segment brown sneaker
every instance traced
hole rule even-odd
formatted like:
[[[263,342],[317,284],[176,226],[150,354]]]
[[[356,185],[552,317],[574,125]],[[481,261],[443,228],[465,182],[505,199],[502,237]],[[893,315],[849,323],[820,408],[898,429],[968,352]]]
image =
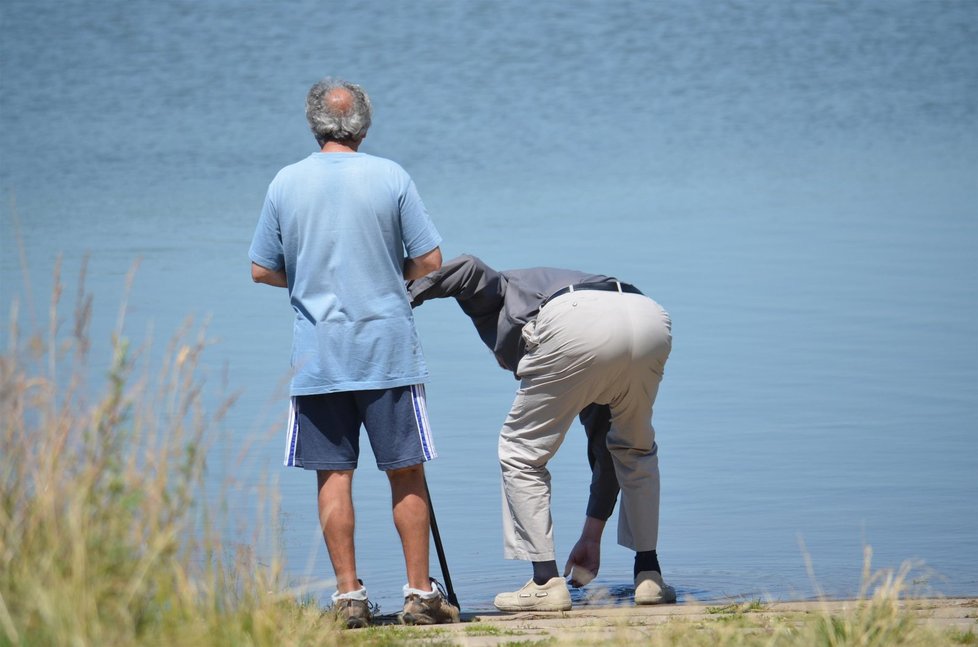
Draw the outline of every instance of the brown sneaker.
[[[459,609],[448,601],[441,584],[432,578],[431,582],[434,595],[430,597],[424,597],[414,590],[410,592],[405,586],[405,601],[403,610],[399,617],[402,623],[408,625],[424,625],[454,623],[459,621]]]
[[[361,628],[369,626],[371,620],[370,607],[368,600],[340,599],[333,604],[333,609],[337,616],[345,625],[348,629]]]
[[[333,593],[331,610],[339,620],[348,628],[361,628],[369,626],[371,619],[371,604],[367,597],[367,592],[360,579],[361,589],[341,595],[338,591]]]

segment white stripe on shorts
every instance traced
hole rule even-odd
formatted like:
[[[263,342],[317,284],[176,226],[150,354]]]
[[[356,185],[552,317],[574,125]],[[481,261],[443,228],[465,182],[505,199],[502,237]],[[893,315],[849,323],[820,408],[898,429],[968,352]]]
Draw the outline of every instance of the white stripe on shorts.
[[[437,452],[434,445],[427,413],[425,389],[423,384],[411,385],[412,400],[415,414],[415,420],[425,461],[429,461],[437,457]]]
[[[296,399],[293,395],[290,400],[288,419],[286,446],[285,451],[284,466],[295,466],[295,459],[298,436],[298,425],[295,406]]]

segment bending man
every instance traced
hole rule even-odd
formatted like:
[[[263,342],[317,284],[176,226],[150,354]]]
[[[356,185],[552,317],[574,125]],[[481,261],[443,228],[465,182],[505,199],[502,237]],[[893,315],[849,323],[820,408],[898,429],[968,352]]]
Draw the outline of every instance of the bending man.
[[[585,526],[565,568],[565,576],[573,569],[572,585],[582,584],[599,570],[600,538],[620,488],[622,502],[619,516],[618,543],[636,552],[634,572],[636,604],[675,602],[675,590],[663,582],[656,552],[659,511],[659,475],[657,449],[651,420],[653,406],[671,346],[671,322],[665,310],[634,287],[606,276],[551,268],[537,268],[496,272],[475,256],[462,256],[445,263],[441,269],[407,285],[413,307],[433,298],[455,297],[503,368],[513,371],[521,384],[500,434],[499,451],[504,493],[504,556],[533,562],[533,578],[518,591],[497,594],[494,605],[502,611],[560,611],[572,608],[566,581],[559,577],[555,557],[550,506],[550,476],[546,465],[560,446],[574,418],[579,415],[589,435],[589,453],[593,474]]]

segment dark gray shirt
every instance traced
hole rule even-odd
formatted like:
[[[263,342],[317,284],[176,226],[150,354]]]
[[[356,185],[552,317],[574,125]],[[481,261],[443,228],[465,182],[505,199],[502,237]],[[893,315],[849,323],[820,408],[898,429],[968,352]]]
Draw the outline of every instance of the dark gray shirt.
[[[511,371],[518,377],[517,368],[524,351],[521,343],[523,326],[537,315],[543,302],[555,292],[572,284],[597,283],[614,280],[610,277],[562,269],[543,267],[501,271],[496,271],[475,256],[463,255],[445,262],[440,270],[407,284],[412,308],[430,299],[453,297],[472,320],[482,340],[493,352],[500,366]],[[607,520],[613,512],[619,488],[611,456],[606,443],[607,434],[610,428],[610,408],[606,405],[591,404],[581,412],[580,418],[588,437],[588,455],[592,476],[587,512],[590,517]]]

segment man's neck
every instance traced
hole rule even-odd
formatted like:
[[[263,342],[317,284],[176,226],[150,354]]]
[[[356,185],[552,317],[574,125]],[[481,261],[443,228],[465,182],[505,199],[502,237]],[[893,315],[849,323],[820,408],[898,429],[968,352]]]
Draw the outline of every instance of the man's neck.
[[[326,153],[353,153],[358,152],[359,142],[351,143],[346,143],[334,141],[328,141],[321,147],[321,152]]]

